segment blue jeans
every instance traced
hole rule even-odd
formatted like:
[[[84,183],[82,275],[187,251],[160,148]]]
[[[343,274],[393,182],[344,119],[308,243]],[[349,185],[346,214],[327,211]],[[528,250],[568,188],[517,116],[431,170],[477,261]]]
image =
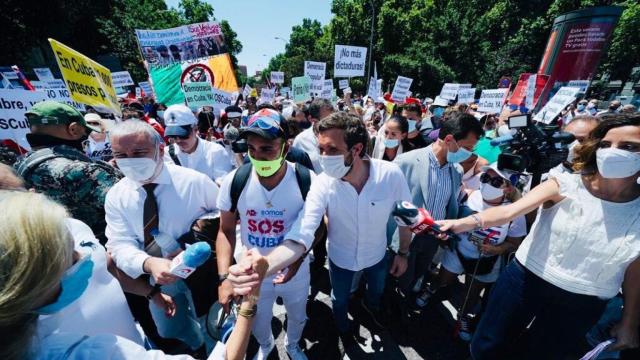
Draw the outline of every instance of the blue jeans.
[[[341,332],[345,332],[349,330],[348,313],[348,303],[351,290],[353,277],[356,272],[338,267],[330,259],[329,264],[329,272],[332,289],[332,309],[337,328]],[[373,310],[378,310],[380,306],[381,297],[383,293],[388,269],[386,256],[376,264],[362,270],[367,283],[366,300],[367,305]]]
[[[508,352],[518,338],[533,320],[533,324],[527,332],[526,343],[523,348],[518,349],[519,359],[563,359],[574,351],[584,340],[585,334],[596,323],[603,312],[607,301],[596,297],[568,292],[547,282],[526,269],[515,259],[505,269],[496,282],[490,295],[487,307],[476,330],[471,343],[471,355],[474,360],[495,359],[509,359]]]

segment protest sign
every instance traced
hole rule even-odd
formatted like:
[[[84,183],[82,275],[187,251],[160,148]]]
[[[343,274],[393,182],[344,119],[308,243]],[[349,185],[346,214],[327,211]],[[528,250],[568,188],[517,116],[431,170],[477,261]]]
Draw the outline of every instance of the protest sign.
[[[127,71],[121,71],[117,72],[113,72],[112,74],[113,86],[116,87],[121,87],[133,85],[135,84],[129,72]]]
[[[49,39],[51,45],[62,74],[72,99],[78,102],[93,106],[103,111],[106,111],[121,115],[121,111],[112,82],[111,72],[105,67],[92,60],[78,52],[55,40]]]
[[[3,76],[4,77],[8,80],[19,80],[19,78],[17,74],[13,71],[4,71],[2,72],[1,72]]]
[[[322,62],[305,61],[304,66],[304,76],[310,77],[311,83],[310,92],[315,96],[319,96],[323,90],[326,71],[326,63]]]
[[[391,98],[395,102],[404,103],[408,95],[409,89],[413,80],[413,79],[401,76],[398,76],[393,89]]]
[[[352,89],[350,87],[346,87],[348,88],[343,89],[343,94],[352,93]]]
[[[228,106],[234,105],[233,95],[230,93],[214,88],[212,88],[213,98],[213,103],[211,104],[216,111],[224,110]]]
[[[219,24],[215,22],[204,22],[169,29],[157,30],[136,30],[136,34],[155,93],[156,101],[168,105],[184,103],[184,96],[181,85],[186,82],[209,82],[213,87],[230,93],[236,91],[238,87],[228,52],[228,48]]]
[[[44,81],[55,80],[55,78],[50,69],[45,67],[46,68],[34,68],[33,70],[35,74],[40,81]]]
[[[534,74],[525,73],[521,74],[514,90],[509,100],[509,104],[517,106],[524,104],[527,108],[532,109],[534,108],[546,84],[548,77],[547,75],[539,74]],[[534,86],[534,84],[529,82],[530,76],[534,76],[532,81],[535,81],[535,89],[533,97],[533,102],[532,107],[527,106],[526,101],[528,100],[527,93],[529,85]]]
[[[245,86],[242,93],[244,99],[246,100],[249,96],[252,90],[252,89],[249,85],[245,85]]]
[[[46,83],[42,81],[30,81],[31,85],[37,90],[41,90],[46,88]]]
[[[142,91],[140,87],[135,87],[135,94],[136,98],[141,98],[142,96]]]
[[[347,79],[343,79],[339,80],[339,89],[343,89],[347,87],[349,87],[349,80]],[[374,82],[375,84],[375,80],[374,78]]]
[[[330,99],[333,88],[333,80],[331,79],[326,79],[324,82],[322,92],[320,96],[321,98]]]
[[[310,99],[311,79],[307,76],[300,77],[296,77],[291,79],[291,84],[293,99],[296,102],[304,102]]]
[[[446,83],[445,83],[442,88],[439,96],[447,100],[455,100],[458,93],[459,89],[471,88],[471,84]]]
[[[282,87],[280,90],[280,94],[287,97],[291,98],[291,91],[290,87]]]
[[[336,89],[332,89],[331,92],[331,99],[332,103],[336,104],[337,100],[337,93]]]
[[[466,105],[472,104],[475,100],[475,95],[476,89],[474,88],[463,88],[457,90],[457,99],[458,97],[457,103],[464,104],[468,104]]]
[[[371,77],[369,82],[369,86],[367,94],[369,97],[375,100],[380,96],[379,93],[376,79],[373,77]]]
[[[145,94],[145,96],[149,97],[153,96],[153,90],[149,82],[139,82],[139,86]]]
[[[532,74],[528,77],[525,98],[525,107],[528,109],[533,109],[534,107],[535,101],[534,103],[536,86],[537,75],[536,74]]]
[[[274,100],[275,96],[275,88],[271,89],[265,87],[261,89],[261,101],[264,103],[270,103]]]
[[[567,87],[575,87],[580,88],[580,92],[585,93],[586,93],[587,90],[590,84],[590,81],[588,80],[571,80],[567,85]]]
[[[187,83],[183,84],[183,89],[186,101],[188,106],[193,110],[197,109],[204,106],[211,106],[214,101],[213,97],[213,93],[211,84],[206,82],[196,82],[194,83]]]
[[[365,47],[361,47],[341,45],[335,45],[334,70],[334,77],[353,77],[364,76],[367,48]]]
[[[283,84],[285,80],[284,79],[284,72],[278,72],[272,71],[271,74],[271,82],[277,84]]]
[[[54,80],[49,80],[43,81],[46,85],[47,88],[55,88],[53,89],[65,88],[66,90],[66,85],[64,81],[60,79],[52,79]]]
[[[577,87],[561,87],[539,112],[535,115],[534,120],[549,124],[556,116],[560,114],[563,109],[576,99],[577,94],[581,92],[581,89]]]
[[[65,88],[49,89],[45,88],[41,90],[46,94],[48,100],[57,101],[71,106],[75,108],[80,111],[86,111],[85,105],[77,102],[71,99],[69,91]]]
[[[497,114],[501,112],[504,101],[507,94],[509,92],[509,88],[502,88],[496,89],[483,90],[480,97],[478,109],[479,112],[483,112],[491,114]]]

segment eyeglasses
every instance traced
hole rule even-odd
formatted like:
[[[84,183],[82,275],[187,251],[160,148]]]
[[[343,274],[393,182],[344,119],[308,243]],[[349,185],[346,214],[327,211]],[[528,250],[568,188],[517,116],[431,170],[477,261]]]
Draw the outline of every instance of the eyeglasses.
[[[483,183],[488,183],[493,186],[497,188],[501,188],[506,182],[506,180],[500,176],[492,177],[486,173],[483,173],[480,177],[480,182]]]

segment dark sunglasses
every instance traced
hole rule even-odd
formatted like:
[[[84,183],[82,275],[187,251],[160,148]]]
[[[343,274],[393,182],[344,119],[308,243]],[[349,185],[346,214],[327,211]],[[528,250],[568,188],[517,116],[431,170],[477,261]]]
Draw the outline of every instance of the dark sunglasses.
[[[488,183],[492,186],[496,187],[497,188],[501,188],[506,182],[507,181],[503,178],[498,176],[494,177],[492,177],[486,173],[483,173],[480,177],[480,182],[483,183]]]
[[[189,135],[184,136],[168,135],[166,138],[176,140],[174,139],[186,140],[191,136]]]

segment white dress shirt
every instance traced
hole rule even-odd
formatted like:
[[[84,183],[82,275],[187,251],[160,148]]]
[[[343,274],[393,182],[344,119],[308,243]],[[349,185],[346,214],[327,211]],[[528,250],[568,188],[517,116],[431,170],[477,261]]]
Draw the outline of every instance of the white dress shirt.
[[[153,190],[157,200],[159,216],[159,231],[177,239],[189,230],[193,222],[200,216],[215,209],[215,204],[218,192],[218,186],[210,179],[201,173],[191,169],[170,164],[164,164],[162,171],[153,182],[159,185]],[[106,195],[105,206],[107,227],[105,233],[108,240],[106,245],[118,267],[131,277],[136,278],[143,274],[143,263],[149,256],[144,250],[143,213],[146,193],[141,184],[125,177],[113,186]]]
[[[211,179],[215,181],[220,180],[228,173],[232,170],[232,164],[228,153],[224,147],[214,142],[204,140],[198,137],[196,149],[190,154],[183,152],[177,145],[173,144],[169,145],[175,149],[175,153],[182,166],[193,169],[206,175]],[[164,162],[174,164],[174,162],[169,153],[168,149],[165,149]]]
[[[330,177],[324,173],[317,176],[308,193],[300,228],[299,234],[290,233],[288,237],[300,236],[303,243],[311,243],[317,228],[326,212],[328,218],[328,238],[327,245],[329,259],[341,268],[353,271],[358,271],[374,265],[384,257],[387,245],[386,232],[387,222],[396,201],[411,201],[411,196],[404,175],[396,164],[384,160],[370,159],[369,177],[359,195],[349,182]]]
[[[319,151],[318,147],[319,145],[318,140],[313,130],[313,126],[303,131],[297,136],[295,138],[292,145],[294,147],[304,151],[308,154],[311,161],[314,167],[315,172],[319,174],[319,173],[323,172],[319,162]]]

